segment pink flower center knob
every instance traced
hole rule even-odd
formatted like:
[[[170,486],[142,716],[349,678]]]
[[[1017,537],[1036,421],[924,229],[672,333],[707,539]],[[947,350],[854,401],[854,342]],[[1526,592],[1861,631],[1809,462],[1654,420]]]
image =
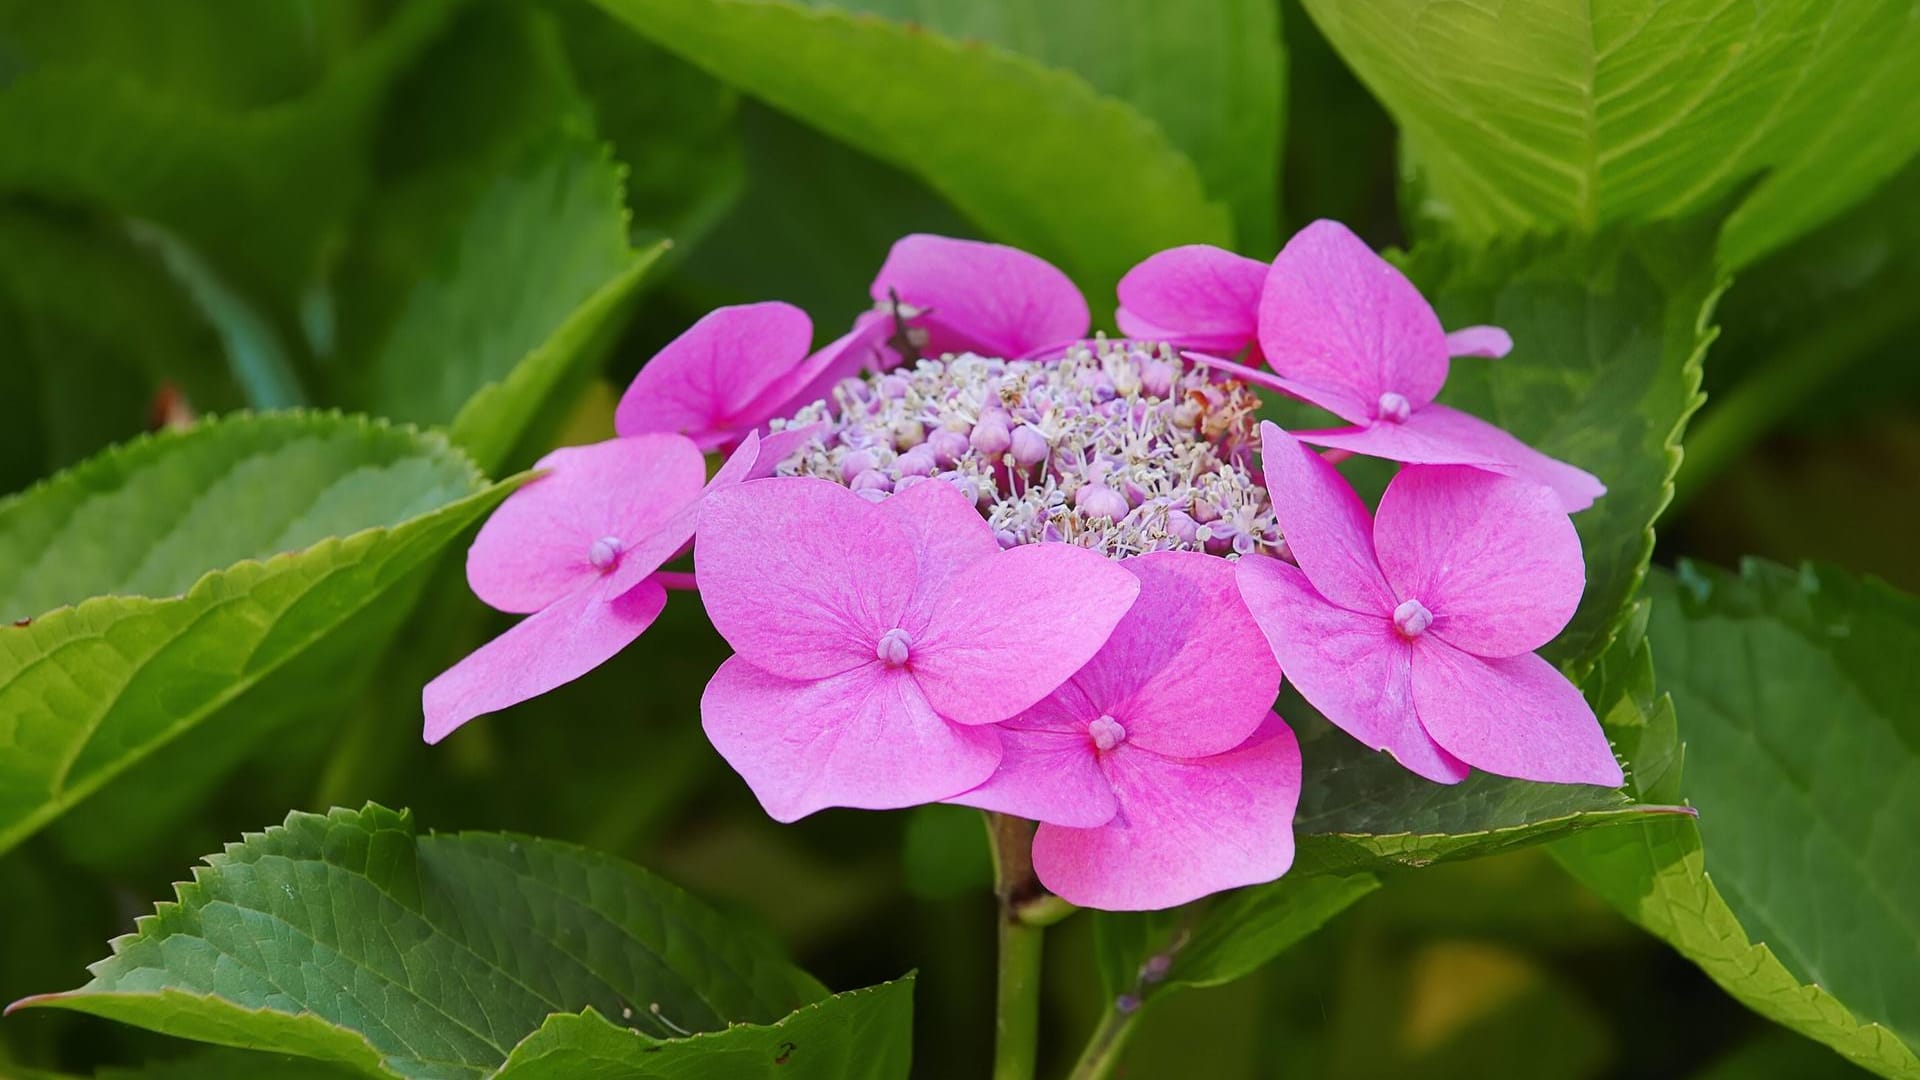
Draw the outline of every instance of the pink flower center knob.
[[[905,665],[911,657],[912,637],[902,628],[892,628],[882,635],[876,647],[876,657],[890,667],[900,667]]]
[[[1411,639],[1419,636],[1426,631],[1433,621],[1433,615],[1418,599],[1408,599],[1399,604],[1395,609],[1392,616],[1395,627],[1402,636]]]
[[[1389,391],[1382,394],[1377,402],[1377,416],[1380,421],[1397,424],[1405,422],[1411,414],[1411,404],[1407,398],[1401,394]]]
[[[597,570],[604,572],[609,570],[616,565],[623,551],[624,545],[620,538],[612,536],[602,536],[590,545],[588,556],[590,564]]]
[[[1088,733],[1097,749],[1102,752],[1110,751],[1124,741],[1127,736],[1126,728],[1109,715],[1103,714],[1088,724]]]

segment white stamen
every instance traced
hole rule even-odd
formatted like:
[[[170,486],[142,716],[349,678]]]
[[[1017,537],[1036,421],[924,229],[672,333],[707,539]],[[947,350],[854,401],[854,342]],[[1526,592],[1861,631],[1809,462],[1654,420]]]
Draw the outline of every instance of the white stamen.
[[[1433,614],[1417,599],[1408,599],[1399,604],[1395,609],[1392,616],[1395,627],[1401,635],[1407,638],[1416,638],[1426,631],[1433,621]]]
[[[618,561],[623,551],[623,542],[620,538],[612,536],[604,536],[592,542],[588,555],[589,561],[594,568],[603,572],[612,568]]]
[[[1396,392],[1389,391],[1380,396],[1377,407],[1377,416],[1381,421],[1393,423],[1404,423],[1411,414],[1411,404],[1406,397]]]
[[[912,637],[902,628],[893,628],[884,633],[876,646],[876,658],[891,667],[904,666],[911,657]]]
[[[1088,733],[1097,749],[1102,752],[1110,751],[1124,741],[1127,736],[1126,728],[1109,715],[1103,714],[1088,724]]]

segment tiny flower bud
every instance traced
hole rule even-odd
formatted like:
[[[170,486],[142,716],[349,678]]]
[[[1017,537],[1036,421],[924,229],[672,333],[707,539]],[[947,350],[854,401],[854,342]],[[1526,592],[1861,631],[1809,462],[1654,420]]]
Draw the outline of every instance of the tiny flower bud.
[[[925,477],[931,475],[937,467],[936,455],[923,444],[912,449],[896,458],[893,465],[896,476],[903,477]]]
[[[1139,972],[1140,982],[1148,984],[1157,983],[1164,979],[1172,967],[1172,957],[1164,953],[1160,953],[1149,957],[1147,961],[1141,965]]]
[[[849,484],[852,490],[859,492],[871,490],[887,492],[893,489],[893,480],[880,470],[870,468],[853,477]]]
[[[1381,395],[1378,401],[1377,416],[1381,421],[1392,423],[1403,423],[1410,417],[1411,405],[1408,399],[1399,393],[1389,391]]]
[[[924,444],[932,453],[937,463],[943,467],[948,467],[968,452],[969,440],[966,433],[943,428],[932,433]]]
[[[915,419],[907,419],[895,423],[890,430],[893,443],[899,449],[904,450],[919,446],[926,439],[926,431],[923,423]]]
[[[893,628],[883,634],[876,646],[876,657],[889,666],[895,667],[904,666],[911,657],[912,637],[902,628]]]
[[[911,382],[905,377],[895,374],[890,374],[882,378],[880,385],[880,390],[883,396],[894,399],[904,398],[911,386]]]
[[[840,471],[843,482],[850,484],[861,474],[875,469],[878,463],[875,455],[868,450],[857,450],[845,456],[840,462]]]
[[[975,450],[994,458],[1007,451],[1011,445],[1011,436],[1005,414],[996,412],[983,415],[973,429],[969,439],[970,444]]]
[[[1191,515],[1182,510],[1174,509],[1169,511],[1167,516],[1166,531],[1173,537],[1184,543],[1190,544],[1198,541],[1197,533],[1200,527]]]
[[[1110,751],[1124,741],[1127,736],[1126,728],[1109,715],[1103,714],[1088,724],[1088,733],[1098,750],[1102,752]]]
[[[1088,484],[1075,492],[1075,504],[1088,518],[1105,518],[1111,521],[1118,521],[1127,516],[1130,509],[1124,496],[1108,487],[1098,484]]]
[[[1024,467],[1032,467],[1045,461],[1049,453],[1049,445],[1044,435],[1032,425],[1022,425],[1011,433],[1011,453],[1015,462]]]
[[[617,562],[623,550],[623,543],[620,538],[612,536],[602,536],[590,545],[588,556],[590,564],[597,570],[606,571],[612,568]]]
[[[1409,599],[1399,604],[1395,609],[1392,616],[1395,627],[1401,635],[1407,638],[1416,638],[1426,631],[1433,621],[1433,617],[1430,611],[1416,599]]]

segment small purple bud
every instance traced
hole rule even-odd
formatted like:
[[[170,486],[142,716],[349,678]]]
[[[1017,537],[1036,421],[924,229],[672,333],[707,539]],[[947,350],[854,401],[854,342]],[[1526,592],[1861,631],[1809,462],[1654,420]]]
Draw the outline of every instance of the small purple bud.
[[[943,428],[932,433],[924,444],[932,453],[937,463],[942,467],[950,466],[969,451],[969,440],[966,433]]]
[[[852,452],[843,457],[840,464],[840,472],[843,482],[851,485],[860,474],[876,469],[878,463],[875,454],[863,449]]]
[[[1141,1008],[1142,1002],[1138,996],[1131,994],[1122,994],[1115,998],[1114,1007],[1116,1012],[1124,1016],[1136,1012]]]
[[[904,398],[911,386],[911,381],[905,377],[897,374],[891,374],[884,377],[880,383],[880,390],[882,395],[891,399],[897,399]]]
[[[1191,513],[1195,521],[1204,524],[1219,520],[1222,512],[1218,506],[1204,499],[1199,499],[1194,502]]]
[[[906,490],[917,484],[925,482],[930,478],[925,476],[915,475],[904,475],[895,480],[893,492],[898,493]]]
[[[854,476],[849,485],[855,492],[874,491],[887,492],[893,489],[893,480],[878,469],[869,468]]]
[[[1018,536],[1010,530],[1001,529],[995,531],[995,539],[1003,549],[1017,546],[1019,542]]]
[[[889,492],[877,489],[864,489],[853,492],[858,496],[870,502],[877,503],[882,501],[889,497]]]
[[[883,634],[876,646],[876,657],[888,666],[895,667],[903,666],[909,661],[913,642],[911,637],[903,628],[893,628]]]
[[[1111,521],[1118,521],[1127,516],[1130,509],[1124,496],[1102,484],[1089,484],[1082,487],[1075,492],[1075,504],[1088,518],[1105,518]]]
[[[923,444],[912,449],[896,458],[894,464],[895,475],[901,477],[925,477],[930,475],[938,468],[935,454]]]
[[[979,486],[973,478],[957,472],[950,471],[940,474],[940,478],[951,484],[970,501],[977,503],[981,496]]]
[[[1399,604],[1395,609],[1392,616],[1395,627],[1402,636],[1411,639],[1419,636],[1425,632],[1434,620],[1430,611],[1416,599],[1408,599]]]
[[[983,415],[972,431],[969,441],[972,448],[995,459],[1011,447],[1011,435],[1005,414],[996,412]]]
[[[1036,428],[1030,425],[1023,425],[1011,432],[1010,445],[1012,457],[1020,466],[1029,467],[1040,464],[1047,459],[1050,449],[1046,437]]]
[[[612,536],[602,536],[590,545],[588,556],[590,564],[597,570],[604,572],[612,568],[618,561],[623,551],[623,543],[620,538]]]
[[[1166,977],[1172,966],[1172,957],[1164,952],[1151,956],[1141,967],[1139,973],[1140,980],[1144,983],[1150,984],[1160,982]]]
[[[1097,749],[1102,752],[1110,751],[1125,741],[1127,734],[1125,727],[1109,715],[1103,714],[1088,724],[1088,733]]]
[[[1166,529],[1169,534],[1187,545],[1197,542],[1197,534],[1200,527],[1193,517],[1183,510],[1173,509],[1168,512]]]
[[[1131,507],[1139,507],[1146,499],[1146,490],[1132,479],[1128,479],[1123,484],[1122,491]]]
[[[1381,421],[1398,424],[1406,421],[1410,417],[1411,405],[1406,397],[1398,393],[1389,391],[1381,395],[1378,401],[1377,416]]]

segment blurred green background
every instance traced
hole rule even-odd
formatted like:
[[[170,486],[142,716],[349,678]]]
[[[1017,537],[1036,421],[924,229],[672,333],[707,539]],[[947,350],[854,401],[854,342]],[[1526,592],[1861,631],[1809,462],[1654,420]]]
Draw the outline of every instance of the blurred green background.
[[[0,0],[0,490],[14,492],[109,445],[181,416],[298,405],[368,408],[397,419],[446,424],[469,390],[446,370],[499,376],[582,302],[607,297],[590,375],[555,392],[487,468],[502,476],[552,444],[606,437],[617,392],[653,350],[715,304],[784,298],[808,309],[823,340],[866,304],[866,286],[893,239],[913,230],[1007,239],[929,181],[734,89],[588,3]],[[89,803],[0,860],[0,999],[67,986],[198,857],[295,809],[381,800],[441,829],[510,829],[623,853],[776,934],[830,987],[865,986],[917,968],[916,1073],[930,1077],[983,1076],[991,1050],[992,912],[984,836],[970,811],[828,812],[786,828],[767,820],[694,723],[703,676],[726,652],[689,597],[677,597],[642,645],[563,691],[478,723],[434,750],[419,744],[417,694],[422,681],[506,623],[466,596],[448,559],[392,650],[357,660],[372,676],[356,696],[249,746],[211,797],[178,806]],[[1826,1049],[1768,1024],[1532,850],[1403,873],[1255,976],[1157,1005],[1134,1038],[1123,1074],[1136,1077],[1829,1077],[1858,1072]],[[1920,303],[1920,172],[1909,164],[1863,200],[1739,270],[1719,306],[1706,390],[1654,561],[1821,560],[1920,590],[1912,539],[1920,525]],[[1297,3],[1287,0],[1220,34],[1218,66],[1266,63],[1270,100],[1132,94],[1161,120],[1186,108],[1222,111],[1207,139],[1266,139],[1269,175],[1203,176],[1235,206],[1239,247],[1264,259],[1293,226],[1337,217],[1378,247],[1412,244],[1421,211],[1398,127]],[[995,39],[1126,96],[1128,71],[1102,68],[1104,53],[1135,49],[1176,6],[1121,4],[1051,38],[1020,5],[868,4],[958,37]],[[0,1073],[34,1066],[81,1072],[181,1053],[170,1041],[73,1015],[30,1012],[0,1023]],[[1043,1074],[1064,1068],[1104,1006],[1085,918],[1050,935]]]

